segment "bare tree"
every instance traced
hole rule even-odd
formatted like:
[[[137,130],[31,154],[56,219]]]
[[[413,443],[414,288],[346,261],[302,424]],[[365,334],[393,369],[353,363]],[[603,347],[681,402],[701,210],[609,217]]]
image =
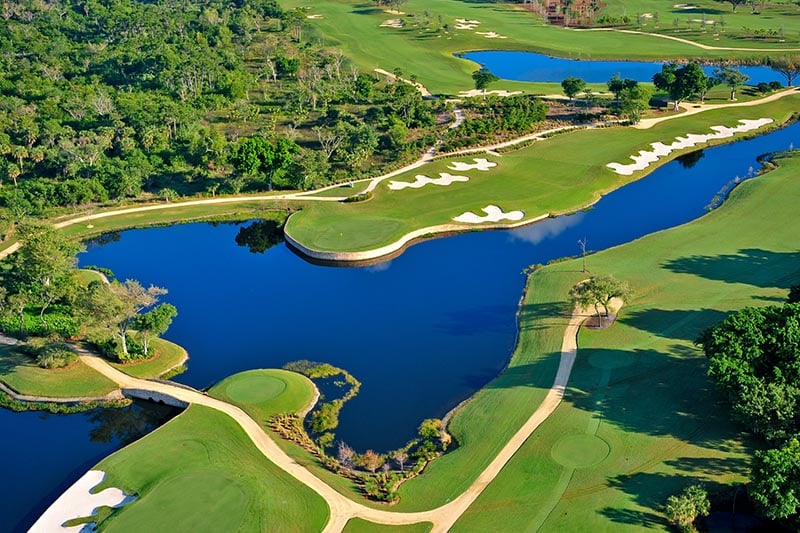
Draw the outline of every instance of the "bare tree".
[[[354,449],[341,440],[338,445],[337,456],[340,464],[346,468],[351,469],[354,464],[353,460],[355,456],[355,452]]]
[[[392,457],[400,468],[401,472],[405,471],[404,470],[404,465],[408,458],[408,454],[404,449],[400,449],[393,452]]]
[[[339,148],[346,138],[344,132],[336,128],[325,128],[317,126],[312,128],[315,133],[325,155],[328,160],[332,157],[333,153]]]

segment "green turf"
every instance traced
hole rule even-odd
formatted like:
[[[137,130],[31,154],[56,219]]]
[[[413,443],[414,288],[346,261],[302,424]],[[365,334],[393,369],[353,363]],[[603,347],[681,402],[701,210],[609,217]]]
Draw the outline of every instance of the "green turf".
[[[44,369],[39,367],[32,358],[18,353],[8,346],[0,345],[0,381],[18,393],[25,395],[58,398],[93,397],[103,396],[118,388],[113,382],[85,365],[79,361],[66,368],[58,369]]]
[[[123,364],[117,363],[111,363],[114,367],[129,375],[140,378],[157,378],[179,365],[187,358],[186,350],[180,346],[164,339],[156,338],[150,339],[150,348],[155,351],[155,355],[143,361]]]
[[[309,379],[298,373],[277,369],[258,369],[238,373],[223,380],[209,389],[208,394],[213,397],[239,406],[264,427],[267,427],[266,422],[272,415],[280,413],[295,413],[307,408],[315,395],[315,387]]]
[[[321,498],[264,458],[237,424],[227,416],[205,407],[192,406],[180,416],[141,440],[104,460],[96,467],[108,474],[103,486],[119,487],[138,496],[137,500],[116,512],[100,526],[102,531],[320,531],[328,519],[328,509]]]
[[[474,88],[469,74],[478,67],[473,63],[453,57],[456,52],[490,49],[531,50],[573,58],[662,59],[689,57],[711,58],[760,55],[755,52],[712,51],[686,44],[648,35],[632,35],[606,31],[577,31],[543,24],[539,17],[523,10],[519,4],[446,0],[410,0],[400,8],[409,15],[430,13],[431,29],[414,26],[413,17],[389,14],[369,3],[352,0],[322,0],[311,4],[297,0],[284,0],[280,3],[287,7],[309,6],[308,13],[324,17],[307,21],[312,33],[311,39],[322,39],[326,44],[338,47],[364,72],[379,68],[392,72],[397,67],[408,77],[413,75],[434,93],[451,93]],[[788,3],[785,13],[771,12],[760,17],[748,16],[749,9],[741,9],[742,13],[733,16],[725,10],[728,5],[705,0],[705,4],[725,12],[727,31],[716,41],[712,34],[688,31],[684,26],[676,36],[713,45],[752,48],[783,48],[797,46],[800,23],[800,9]],[[737,38],[743,25],[754,27],[785,27],[788,42],[780,43]],[[479,20],[482,24],[473,30],[459,30],[454,28],[458,18]],[[672,16],[661,7],[661,25],[657,31],[673,33]],[[492,84],[491,89],[531,89],[528,84],[505,81]],[[401,29],[380,27],[383,21],[399,17],[408,23]],[[436,31],[439,16],[452,29],[449,34]],[[508,39],[489,39],[476,33],[493,31],[503,35]],[[638,0],[646,11],[656,0]],[[635,17],[636,11],[625,3],[629,15]],[[607,11],[620,10],[618,3]]]
[[[442,171],[469,177],[469,181],[454,183],[447,186],[427,185],[419,189],[389,190],[389,179],[380,184],[369,201],[354,203],[316,203],[291,216],[285,230],[300,243],[314,250],[327,251],[362,251],[378,248],[398,240],[410,231],[435,225],[452,223],[452,218],[468,211],[482,214],[480,210],[491,203],[506,211],[522,210],[527,218],[576,210],[596,200],[601,195],[643,176],[646,172],[638,172],[629,177],[620,176],[606,167],[609,162],[630,162],[629,157],[657,141],[670,141],[681,134],[706,132],[714,125],[735,125],[740,118],[772,117],[779,123],[786,121],[797,108],[800,95],[793,95],[774,102],[757,106],[721,109],[665,121],[645,131],[626,127],[574,131],[538,142],[529,147],[497,156],[482,154],[439,160],[392,179],[411,182],[418,173],[437,178]],[[453,160],[471,162],[474,157],[485,157],[498,165],[487,171],[454,171],[447,168]],[[662,164],[682,153],[676,152],[658,163]]]
[[[390,532],[413,533],[426,533],[432,529],[432,524],[428,522],[403,526],[391,526],[372,523],[359,518],[354,518],[347,523],[343,531],[346,533],[375,533]]]
[[[800,157],[783,161],[780,169],[740,186],[720,209],[694,222],[589,257],[591,272],[610,273],[631,283],[636,296],[623,308],[616,325],[606,331],[582,331],[578,342],[581,348],[564,402],[529,440],[456,525],[454,531],[477,531],[503,520],[510,530],[566,531],[588,529],[600,530],[667,529],[661,508],[667,497],[700,479],[712,492],[724,484],[744,481],[748,471],[748,445],[739,428],[729,422],[729,412],[705,375],[705,360],[693,341],[702,330],[745,305],[763,305],[784,300],[789,286],[800,281],[800,269],[792,221],[800,195],[800,185],[795,178],[800,168]],[[569,287],[584,275],[574,260],[550,266],[532,275],[525,305],[535,308],[565,300]],[[578,453],[563,453],[567,447],[576,450],[590,441],[571,443],[564,436],[587,435],[609,444],[609,457],[589,466],[570,464],[564,457],[579,457]],[[523,319],[522,341],[541,330],[531,330]]]

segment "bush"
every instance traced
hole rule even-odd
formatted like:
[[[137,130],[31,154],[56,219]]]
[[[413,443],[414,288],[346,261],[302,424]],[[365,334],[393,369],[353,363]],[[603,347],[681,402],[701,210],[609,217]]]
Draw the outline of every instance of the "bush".
[[[120,342],[116,337],[101,339],[92,339],[91,341],[102,355],[108,359],[117,361],[123,363],[131,362],[145,359],[149,356],[145,353],[143,345],[139,343],[129,335],[126,335],[126,342],[128,350],[128,355],[123,352]]]
[[[74,363],[78,360],[78,356],[72,347],[65,343],[59,342],[53,342],[44,346],[40,351],[36,359],[37,364],[42,368],[48,369],[61,368],[68,366]]]
[[[346,203],[359,202],[366,201],[372,198],[372,191],[364,193],[357,194],[346,198],[342,201]]]

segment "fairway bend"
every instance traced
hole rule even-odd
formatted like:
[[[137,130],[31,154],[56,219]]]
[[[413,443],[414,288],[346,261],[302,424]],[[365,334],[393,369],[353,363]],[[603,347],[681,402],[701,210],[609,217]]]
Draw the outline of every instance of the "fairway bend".
[[[286,454],[256,422],[240,408],[197,391],[183,388],[172,384],[134,378],[114,368],[98,356],[79,347],[80,359],[88,366],[115,382],[127,395],[145,399],[153,399],[152,393],[168,396],[182,403],[202,405],[224,413],[234,419],[266,458],[320,495],[330,507],[330,517],[323,532],[337,533],[343,530],[349,519],[358,517],[372,522],[389,525],[403,525],[425,522],[433,523],[432,533],[443,533],[449,530],[458,519],[494,479],[537,427],[553,413],[562,400],[577,353],[577,336],[580,326],[590,316],[586,311],[575,308],[563,336],[560,364],[553,385],[537,409],[470,486],[453,501],[432,510],[420,512],[395,512],[370,508],[352,500],[332,488]],[[611,307],[618,309],[622,306],[622,301],[616,299],[611,302]]]

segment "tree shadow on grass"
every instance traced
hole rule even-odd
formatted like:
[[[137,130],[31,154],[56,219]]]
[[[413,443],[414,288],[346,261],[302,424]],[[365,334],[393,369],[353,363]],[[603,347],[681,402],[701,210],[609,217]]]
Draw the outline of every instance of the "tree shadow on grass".
[[[663,267],[677,273],[690,274],[713,280],[722,281],[728,283],[740,283],[767,288],[777,287],[786,289],[800,281],[800,252],[776,252],[760,249],[750,248],[740,249],[737,253],[712,256],[703,256],[697,255],[670,260],[662,264]]]
[[[607,507],[600,511],[601,514],[613,522],[621,524],[638,525],[651,529],[662,529],[669,524],[663,517],[654,513],[629,509],[618,509]]]
[[[706,475],[710,476],[733,475],[744,476],[748,475],[750,468],[749,462],[743,457],[726,458],[704,457],[683,457],[677,459],[665,461],[665,464],[685,473],[700,476]]]
[[[523,387],[540,388],[544,389],[552,386],[560,360],[561,356],[560,352],[552,352],[545,355],[537,356],[535,362],[527,364],[521,364],[507,368],[503,373],[494,380],[487,384],[487,388],[500,388],[507,389],[519,387]]]
[[[720,322],[731,314],[714,309],[683,310],[643,309],[624,313],[621,321],[643,331],[647,331],[661,337],[679,339],[694,342],[703,330]]]
[[[545,302],[534,304],[526,304],[522,305],[519,311],[519,328],[521,332],[545,329],[551,327],[559,327],[563,328],[567,326],[571,317],[572,309],[568,302],[561,301]]]

